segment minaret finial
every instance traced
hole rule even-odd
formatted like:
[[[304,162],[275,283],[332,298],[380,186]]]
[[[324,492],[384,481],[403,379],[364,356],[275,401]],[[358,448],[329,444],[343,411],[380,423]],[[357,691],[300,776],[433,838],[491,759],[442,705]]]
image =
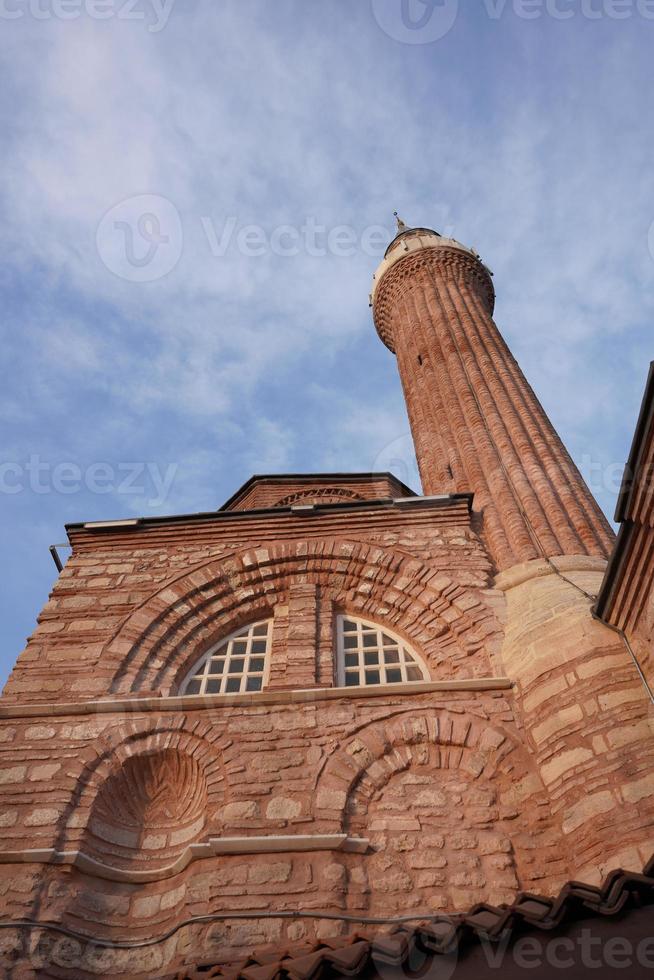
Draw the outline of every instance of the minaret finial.
[[[394,215],[396,219],[398,234],[408,230],[408,226],[405,223],[399,216],[397,211],[394,211]]]

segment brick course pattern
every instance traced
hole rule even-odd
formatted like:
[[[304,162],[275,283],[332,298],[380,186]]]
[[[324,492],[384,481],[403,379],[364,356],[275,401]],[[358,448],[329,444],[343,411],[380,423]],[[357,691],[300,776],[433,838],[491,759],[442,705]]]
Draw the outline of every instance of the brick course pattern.
[[[387,474],[339,474],[311,475],[310,479],[300,476],[254,476],[222,506],[222,510],[244,511],[277,507],[288,507],[310,503],[345,503],[372,499],[411,496],[412,492],[390,473]]]
[[[418,231],[398,236],[377,274],[372,308],[380,337],[396,353],[425,494],[441,493],[445,490],[473,490],[476,507],[483,513],[485,540],[499,570],[543,555],[582,554],[607,556],[613,545],[613,533],[492,320],[494,293],[489,273],[473,252],[434,234]]]
[[[654,478],[654,365],[652,363],[629,459],[627,463],[615,517],[621,526],[617,545],[608,568],[596,609],[602,618],[627,636],[650,687],[654,692],[654,496],[652,490]]]

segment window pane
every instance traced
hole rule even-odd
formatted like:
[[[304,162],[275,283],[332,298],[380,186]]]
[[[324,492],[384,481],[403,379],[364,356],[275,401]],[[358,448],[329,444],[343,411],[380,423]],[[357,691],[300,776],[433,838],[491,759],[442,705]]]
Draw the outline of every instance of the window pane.
[[[270,622],[255,623],[242,629],[235,635],[229,636],[209,650],[200,664],[195,666],[192,673],[181,686],[180,693],[197,694],[205,693],[210,694],[239,693],[241,689],[251,691],[262,691],[264,683],[263,676],[266,671],[266,659],[269,654],[270,632]]]
[[[401,639],[395,637],[373,624],[348,618],[336,620],[340,632],[337,647],[339,657],[338,674],[341,683],[348,687],[361,686],[372,686],[384,683],[393,684],[422,681],[429,678],[429,673],[418,655],[410,652]]]

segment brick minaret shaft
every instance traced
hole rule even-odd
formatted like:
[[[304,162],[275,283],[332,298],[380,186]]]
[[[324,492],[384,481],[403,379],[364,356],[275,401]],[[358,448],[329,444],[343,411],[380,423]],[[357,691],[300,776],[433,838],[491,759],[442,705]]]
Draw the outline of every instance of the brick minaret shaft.
[[[484,536],[499,571],[531,559],[564,555],[608,556],[613,544],[612,531],[492,319],[495,295],[490,274],[475,252],[428,229],[406,229],[393,240],[376,274],[371,300],[376,327],[384,343],[396,353],[425,495],[454,491],[474,491],[476,511],[482,511]]]

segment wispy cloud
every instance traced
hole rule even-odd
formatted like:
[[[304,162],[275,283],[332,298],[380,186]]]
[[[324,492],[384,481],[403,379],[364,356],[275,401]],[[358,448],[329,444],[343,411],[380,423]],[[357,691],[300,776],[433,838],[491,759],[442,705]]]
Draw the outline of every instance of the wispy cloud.
[[[113,20],[38,21],[28,16],[2,24],[3,86],[0,102],[5,154],[0,192],[3,296],[6,312],[3,349],[10,371],[1,402],[15,433],[7,456],[39,452],[53,460],[154,460],[178,469],[167,503],[173,511],[215,507],[255,470],[369,469],[409,433],[394,361],[375,336],[366,300],[377,259],[360,244],[367,228],[390,224],[394,207],[409,221],[445,228],[480,251],[496,274],[499,325],[577,458],[623,459],[650,353],[654,264],[646,241],[654,210],[648,174],[654,138],[647,128],[652,24],[632,21],[526,22],[510,15],[494,21],[480,8],[464,7],[447,37],[424,47],[398,43],[380,29],[367,0],[179,2],[164,29],[153,34],[146,23]],[[9,591],[6,662],[13,660],[43,597],[50,574],[44,546],[60,536],[63,521],[148,510],[148,497],[78,495],[4,498],[10,513],[7,545],[15,552],[20,532],[38,513],[40,534],[31,533]],[[97,247],[98,226],[109,209],[139,195],[161,196],[177,210],[181,225],[180,251],[172,271],[153,282],[130,282],[110,271]],[[350,226],[356,242],[353,255],[313,254],[305,226]],[[262,255],[245,254],[237,235],[248,225],[257,225],[265,239]],[[297,233],[295,254],[285,257],[271,242],[282,225]],[[231,218],[236,230],[223,254],[217,254],[207,227],[219,238]],[[611,490],[599,490],[603,506],[611,508]]]

